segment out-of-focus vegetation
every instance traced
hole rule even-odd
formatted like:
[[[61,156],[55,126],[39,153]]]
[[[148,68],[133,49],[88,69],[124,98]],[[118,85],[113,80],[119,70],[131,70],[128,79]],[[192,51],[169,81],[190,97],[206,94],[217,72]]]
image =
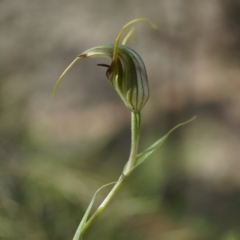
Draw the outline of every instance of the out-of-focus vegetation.
[[[54,99],[50,94],[58,76],[71,60],[84,50],[102,43],[113,42],[121,26],[130,20],[139,17],[148,17],[159,25],[159,31],[155,32],[143,26],[137,27],[134,40],[130,45],[142,56],[148,72],[150,91],[150,99],[142,112],[143,124],[140,149],[145,148],[177,123],[196,115],[198,120],[174,133],[168,142],[131,176],[124,187],[105,213],[98,220],[85,239],[120,239],[205,240],[235,240],[240,238],[240,152],[239,148],[240,134],[240,4],[238,0],[211,0],[195,1],[185,0],[115,1],[103,0],[37,1],[24,0],[20,1],[0,1],[1,36],[0,47],[0,239],[49,240],[71,239],[94,192],[103,184],[116,180],[128,157],[130,138],[130,115],[105,78],[105,69],[97,67],[98,60],[82,60],[66,77]],[[96,206],[106,194],[106,189],[99,194]]]

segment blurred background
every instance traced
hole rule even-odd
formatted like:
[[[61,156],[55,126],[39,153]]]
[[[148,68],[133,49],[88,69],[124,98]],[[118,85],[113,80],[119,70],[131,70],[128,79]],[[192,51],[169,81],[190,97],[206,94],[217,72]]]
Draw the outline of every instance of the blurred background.
[[[105,68],[97,67],[97,63],[110,63],[105,59],[83,59],[67,74],[60,86],[55,97],[51,98],[51,92],[57,79],[70,62],[84,50],[100,44],[113,42],[122,26],[133,18],[148,17],[160,27],[157,32],[144,23],[137,23],[133,41],[128,42],[142,57],[146,65],[149,80],[150,98],[142,113],[142,126],[140,151],[147,147],[178,123],[197,115],[197,120],[177,130],[164,145],[133,173],[115,199],[86,235],[85,239],[150,240],[233,240],[240,239],[240,95],[240,0],[133,0],[129,1],[105,0],[49,0],[34,1],[26,0],[0,0],[0,7],[0,222],[0,239],[49,240],[62,240],[71,239],[95,191],[102,185],[117,180],[128,157],[130,145],[130,112],[123,104],[106,79]],[[102,201],[109,189],[105,189],[99,193],[94,208]]]

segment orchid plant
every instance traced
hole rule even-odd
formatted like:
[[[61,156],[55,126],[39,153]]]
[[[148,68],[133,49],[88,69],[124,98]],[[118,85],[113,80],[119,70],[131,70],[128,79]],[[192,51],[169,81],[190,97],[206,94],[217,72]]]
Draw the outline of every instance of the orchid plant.
[[[127,23],[120,31],[116,39],[114,44],[104,44],[89,49],[80,54],[66,69],[59,78],[53,90],[53,95],[54,95],[58,86],[62,79],[72,66],[79,60],[83,58],[100,57],[107,57],[111,59],[111,65],[101,64],[97,65],[107,67],[106,75],[109,81],[125,105],[131,112],[131,148],[129,158],[125,165],[121,175],[116,182],[105,185],[96,191],[79,225],[73,238],[73,240],[81,240],[87,231],[96,219],[105,209],[122,186],[124,182],[134,169],[141,164],[164,143],[172,132],[178,128],[194,120],[195,117],[185,122],[179,124],[173,128],[164,136],[158,140],[149,147],[140,153],[138,153],[138,146],[140,134],[141,118],[140,114],[149,97],[149,89],[146,69],[143,61],[137,52],[125,45],[128,40],[133,33],[134,29],[133,27],[126,35],[121,44],[120,43],[122,36],[129,27],[138,22],[145,22],[155,29],[158,27],[151,21],[144,18],[138,18]],[[94,213],[90,217],[90,212],[94,203],[97,193],[103,188],[114,183],[114,186]]]

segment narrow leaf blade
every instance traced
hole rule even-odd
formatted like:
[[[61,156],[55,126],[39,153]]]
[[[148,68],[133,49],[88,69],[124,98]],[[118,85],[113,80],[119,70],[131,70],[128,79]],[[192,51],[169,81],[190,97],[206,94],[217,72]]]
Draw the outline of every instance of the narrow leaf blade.
[[[93,197],[81,221],[77,229],[73,238],[73,240],[80,240],[83,238],[80,238],[82,230],[86,223],[88,218],[93,205],[96,197],[99,191],[100,191],[104,188],[115,183],[116,182],[112,182],[112,183],[107,184],[101,187],[97,190],[93,196]]]
[[[180,127],[189,123],[196,119],[196,116],[195,116],[189,120],[184,122],[177,125],[173,128],[165,135],[154,143],[148,148],[142,152],[137,155],[137,158],[136,163],[132,171],[138,166],[144,162],[147,158],[161,146],[174,131]]]

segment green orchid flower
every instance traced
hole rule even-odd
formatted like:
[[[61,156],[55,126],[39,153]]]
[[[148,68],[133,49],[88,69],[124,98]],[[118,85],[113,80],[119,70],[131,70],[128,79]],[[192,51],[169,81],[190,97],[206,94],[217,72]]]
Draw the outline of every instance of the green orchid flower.
[[[54,88],[53,93],[54,94],[60,82],[69,69],[79,60],[82,58],[101,57],[109,57],[112,61],[110,65],[102,64],[98,64],[99,66],[103,66],[107,67],[106,75],[109,81],[120,97],[124,103],[131,111],[136,112],[140,112],[143,107],[146,103],[149,97],[149,91],[147,75],[146,69],[144,63],[139,54],[129,47],[125,46],[125,44],[133,32],[133,28],[124,39],[121,45],[119,43],[123,33],[130,26],[135,23],[143,21],[148,23],[152,28],[157,28],[157,26],[149,20],[144,18],[140,18],[129,22],[122,28],[117,37],[114,44],[106,44],[94,47],[85,51],[76,58],[66,69],[62,74],[58,80]]]

